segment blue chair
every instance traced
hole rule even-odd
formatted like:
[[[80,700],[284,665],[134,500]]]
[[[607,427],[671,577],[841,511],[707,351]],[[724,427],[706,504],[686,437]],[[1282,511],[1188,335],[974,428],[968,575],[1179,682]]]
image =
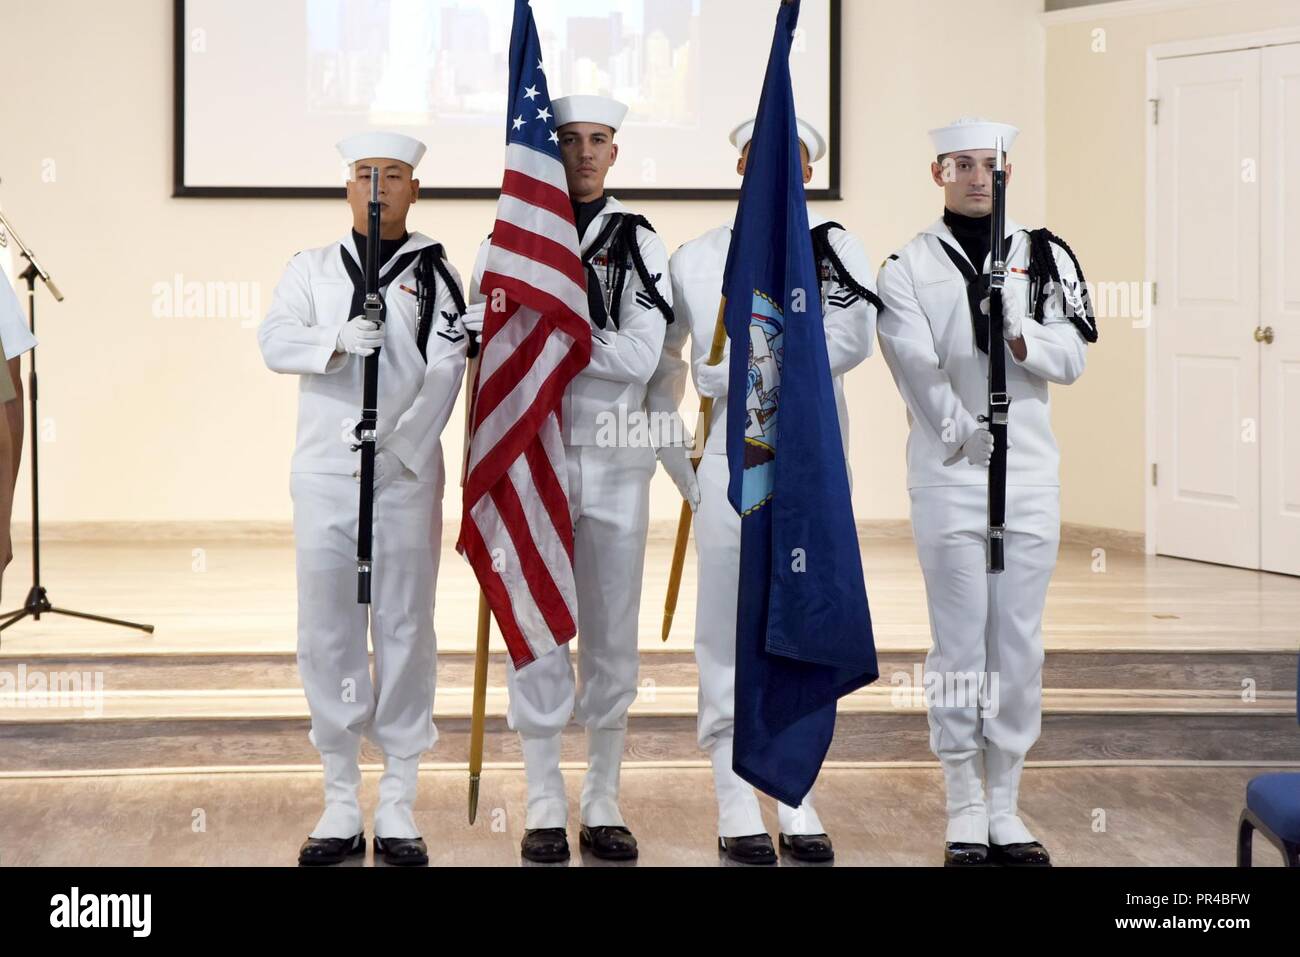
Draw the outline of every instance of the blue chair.
[[[1300,773],[1275,773],[1258,776],[1250,781],[1247,788],[1246,806],[1239,820],[1237,855],[1237,867],[1252,867],[1252,833],[1257,830],[1280,850],[1288,867],[1300,867]],[[1297,717],[1300,721],[1300,662],[1298,662],[1297,680],[1298,688]]]

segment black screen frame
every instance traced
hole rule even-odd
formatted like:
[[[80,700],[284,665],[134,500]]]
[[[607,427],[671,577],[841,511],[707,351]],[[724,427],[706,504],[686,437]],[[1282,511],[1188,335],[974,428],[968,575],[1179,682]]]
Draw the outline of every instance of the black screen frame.
[[[344,187],[234,187],[190,186],[185,181],[185,92],[186,0],[173,0],[174,29],[173,110],[173,198],[286,199],[336,199],[345,195]],[[842,200],[841,179],[842,105],[842,0],[830,0],[830,144],[828,152],[829,183],[827,188],[807,190],[808,200]],[[619,188],[619,198],[631,200],[702,201],[739,200],[740,189],[695,189]],[[420,198],[427,199],[473,200],[498,199],[498,187],[421,187]]]

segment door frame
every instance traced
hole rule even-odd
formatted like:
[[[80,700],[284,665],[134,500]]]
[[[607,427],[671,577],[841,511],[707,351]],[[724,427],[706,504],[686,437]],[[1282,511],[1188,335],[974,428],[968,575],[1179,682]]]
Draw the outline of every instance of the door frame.
[[[1146,57],[1146,89],[1144,107],[1146,111],[1145,266],[1145,283],[1156,281],[1157,213],[1157,126],[1152,120],[1151,102],[1158,97],[1158,71],[1161,60],[1295,44],[1300,43],[1300,27],[1250,33],[1218,36],[1159,44],[1148,47]],[[1146,463],[1143,476],[1145,521],[1144,553],[1151,556],[1156,554],[1156,532],[1157,498],[1151,476],[1156,460],[1156,400],[1157,390],[1155,332],[1161,311],[1158,305],[1151,307],[1145,339],[1145,435]]]

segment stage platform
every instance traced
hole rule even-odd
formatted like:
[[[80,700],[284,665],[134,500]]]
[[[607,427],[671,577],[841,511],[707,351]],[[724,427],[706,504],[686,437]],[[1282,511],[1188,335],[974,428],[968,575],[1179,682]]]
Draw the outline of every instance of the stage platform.
[[[291,541],[211,538],[49,543],[43,553],[43,577],[55,605],[153,623],[154,635],[58,616],[22,622],[0,634],[0,670],[102,680],[102,692],[61,707],[13,701],[0,705],[0,846],[3,863],[286,863],[319,809],[319,762],[307,741],[307,711],[296,673],[294,567]],[[1023,783],[1026,804],[1066,863],[1231,864],[1231,835],[1246,779],[1263,768],[1300,768],[1300,732],[1294,715],[1300,580],[1110,549],[1102,571],[1092,547],[1067,543],[1048,599],[1043,733]],[[841,863],[934,864],[933,834],[942,832],[940,775],[929,749],[923,702],[909,691],[929,641],[922,577],[910,540],[867,536],[862,548],[883,678],[844,700],[820,800],[838,839]],[[641,692],[631,711],[627,750],[627,814],[649,841],[643,863],[714,864],[712,786],[695,739],[696,675],[691,643],[695,596],[693,554],[688,562],[674,633],[666,645],[658,639],[671,543],[660,534],[650,541],[640,632]],[[490,671],[483,818],[473,832],[463,823],[476,589],[466,563],[448,547],[443,555],[437,600],[439,679],[435,711],[441,741],[427,756],[419,810],[429,830],[453,843],[434,855],[435,863],[515,863],[524,801],[518,738],[505,727],[505,657],[497,635]],[[5,609],[19,604],[29,582],[28,552],[21,544],[5,580]],[[585,752],[580,728],[571,726],[565,740],[566,774],[575,800]],[[1099,807],[1125,823],[1128,841],[1093,833],[1090,815]],[[189,835],[190,809],[206,807],[216,828],[205,837]],[[367,745],[363,753],[371,805],[382,757]],[[83,824],[58,834],[48,809],[58,807]]]

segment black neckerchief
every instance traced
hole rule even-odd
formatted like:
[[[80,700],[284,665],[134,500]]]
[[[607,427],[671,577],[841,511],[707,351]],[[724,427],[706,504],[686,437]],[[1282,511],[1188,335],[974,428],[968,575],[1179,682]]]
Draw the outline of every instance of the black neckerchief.
[[[988,316],[981,309],[982,302],[989,294],[990,275],[982,270],[991,248],[991,216],[972,218],[945,209],[944,220],[971,262],[966,261],[947,243],[940,240],[940,246],[965,280],[975,343],[980,351],[988,354],[990,327]],[[1009,254],[1012,237],[1007,237],[1006,247]]]
[[[576,222],[578,235],[580,243],[592,221],[603,211],[607,203],[608,196],[602,195],[598,199],[584,203],[579,202],[575,200],[571,200]]]
[[[388,262],[399,249],[409,241],[410,235],[405,231],[399,239],[381,239],[380,246],[380,263],[381,267]],[[353,229],[352,235],[359,258],[359,262],[363,269],[366,261],[368,241],[366,236]]]
[[[363,315],[366,290],[366,280],[363,266],[355,262],[341,243],[340,255],[343,266],[353,286],[353,293],[348,316],[353,317]],[[379,275],[381,297],[392,282],[420,257],[421,250],[412,250],[402,255],[395,260],[387,273]],[[409,239],[409,235],[400,240],[381,240],[381,266],[388,263],[395,252]],[[361,263],[365,263],[365,246],[366,238],[353,230],[353,238],[360,248]],[[385,301],[381,317],[386,320],[387,310]]]
[[[985,260],[989,254],[991,242],[991,214],[980,217],[969,217],[945,208],[942,220],[949,228],[974,267],[977,273],[982,272]]]

